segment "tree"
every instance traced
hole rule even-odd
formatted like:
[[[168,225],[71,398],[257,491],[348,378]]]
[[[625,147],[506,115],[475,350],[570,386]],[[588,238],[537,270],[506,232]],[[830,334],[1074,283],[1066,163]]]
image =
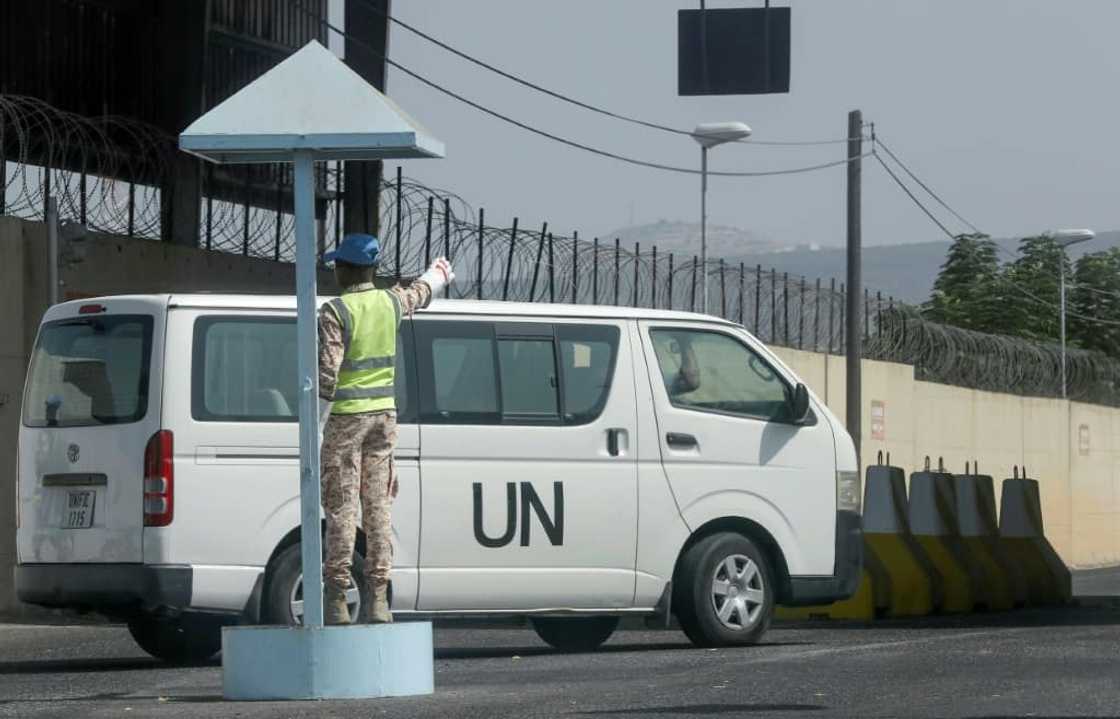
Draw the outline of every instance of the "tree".
[[[1001,267],[996,253],[997,247],[988,235],[978,233],[958,235],[950,247],[947,257],[934,284],[931,298],[923,308],[923,314],[933,321],[982,332],[1000,332],[1006,329],[1004,314],[1008,289],[1001,284]]]
[[[1008,300],[1003,311],[1006,329],[1006,333],[1042,342],[1056,342],[1060,337],[1060,273],[1064,271],[1067,281],[1072,275],[1070,264],[1062,248],[1050,234],[1024,238],[1020,241],[1019,258],[1005,268],[1001,276],[1005,294]]]
[[[1104,352],[1114,357],[1120,357],[1120,325],[1111,325],[1082,318],[1097,318],[1120,323],[1120,248],[1112,248],[1106,251],[1083,255],[1077,262],[1071,284],[1067,289],[1067,307],[1069,314],[1067,324],[1067,333],[1072,342],[1081,347]]]

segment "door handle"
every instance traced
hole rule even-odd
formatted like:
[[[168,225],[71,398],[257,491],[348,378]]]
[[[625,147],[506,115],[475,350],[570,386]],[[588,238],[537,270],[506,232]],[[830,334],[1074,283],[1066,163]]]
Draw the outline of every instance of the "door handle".
[[[611,456],[619,456],[620,452],[620,436],[624,430],[617,428],[612,428],[607,430],[607,436],[608,454]]]
[[[666,441],[669,446],[678,449],[695,448],[698,444],[697,439],[692,434],[670,432],[666,436]]]

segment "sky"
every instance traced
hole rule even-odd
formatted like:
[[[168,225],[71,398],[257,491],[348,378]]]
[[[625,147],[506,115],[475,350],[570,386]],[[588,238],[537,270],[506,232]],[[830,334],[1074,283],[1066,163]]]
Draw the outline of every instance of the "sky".
[[[699,3],[677,0],[393,0],[397,17],[461,50],[563,94],[625,114],[688,130],[700,122],[745,121],[759,140],[811,140],[844,138],[849,110],[860,108],[884,142],[964,217],[993,236],[1012,237],[1063,227],[1120,228],[1115,178],[1120,177],[1120,156],[1115,129],[1120,111],[1120,53],[1115,42],[1120,6],[1117,0],[773,0],[792,9],[792,69],[789,95],[677,97],[676,13]],[[516,214],[524,227],[547,221],[558,231],[578,230],[581,237],[602,236],[631,223],[699,220],[700,178],[630,166],[552,142],[488,116],[390,68],[386,92],[447,145],[447,159],[408,161],[405,175],[457,193],[476,208],[485,207],[488,224],[507,224]],[[667,164],[699,168],[699,150],[690,138],[633,126],[566,105],[473,66],[395,25],[390,35],[390,56],[397,62],[477,102],[549,132],[621,154]],[[709,222],[740,227],[779,244],[843,245],[845,236],[845,171],[843,166],[808,174],[757,178],[711,178],[708,201]],[[930,241],[946,238],[895,185],[872,157],[863,164],[863,243],[869,245]],[[800,148],[732,145],[711,150],[710,170],[757,171],[812,165],[844,158],[843,144]],[[761,6],[761,2],[708,1],[708,7]],[[967,227],[939,210],[953,233]]]

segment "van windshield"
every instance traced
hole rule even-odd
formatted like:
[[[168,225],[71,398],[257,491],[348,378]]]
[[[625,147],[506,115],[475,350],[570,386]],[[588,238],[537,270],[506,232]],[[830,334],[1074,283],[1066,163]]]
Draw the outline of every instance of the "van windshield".
[[[128,423],[142,420],[147,408],[153,317],[141,315],[111,315],[50,322],[43,326],[32,356],[23,407],[23,423],[29,427],[70,427]]]

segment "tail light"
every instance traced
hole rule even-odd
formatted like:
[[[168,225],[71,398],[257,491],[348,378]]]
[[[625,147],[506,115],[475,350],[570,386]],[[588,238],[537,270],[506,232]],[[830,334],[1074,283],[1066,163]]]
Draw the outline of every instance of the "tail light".
[[[171,431],[161,430],[153,435],[148,442],[145,451],[143,489],[144,526],[155,527],[168,526],[173,520],[174,499],[173,435]]]

